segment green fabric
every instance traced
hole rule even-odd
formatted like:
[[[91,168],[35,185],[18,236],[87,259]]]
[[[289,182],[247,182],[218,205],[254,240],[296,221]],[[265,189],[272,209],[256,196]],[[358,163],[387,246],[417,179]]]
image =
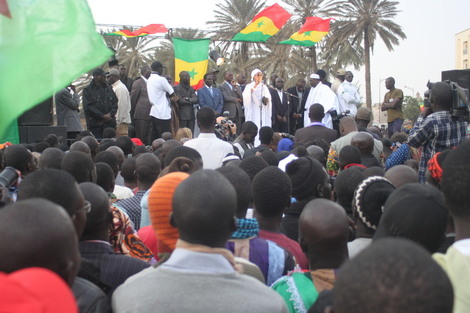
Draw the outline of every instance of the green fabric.
[[[17,121],[15,118],[9,127],[6,127],[4,134],[0,139],[0,143],[11,142],[9,143],[15,144],[19,144],[20,142],[18,128]]]
[[[85,72],[103,63],[111,56],[112,52],[106,47],[102,38],[96,31],[94,22],[86,0],[9,0],[0,3],[0,31],[0,139],[4,135],[8,125],[21,114],[49,97]]]
[[[290,313],[298,313],[307,312],[317,299],[318,297],[318,293],[314,285],[309,271],[301,271],[297,272],[293,272],[277,280],[271,287],[274,290],[283,298]]]
[[[239,33],[232,38],[232,41],[238,41],[257,42],[266,42],[270,37],[271,39],[272,35],[261,33],[263,32],[251,32],[247,34]]]
[[[301,41],[290,39],[288,40],[284,40],[286,41],[279,42],[279,44],[285,44],[292,45],[305,46],[309,47],[317,45],[315,44],[317,43],[309,40]]]
[[[191,63],[203,61],[208,59],[208,51],[210,39],[191,39],[191,40],[179,38],[172,38],[174,46],[175,58],[182,60],[186,62]]]

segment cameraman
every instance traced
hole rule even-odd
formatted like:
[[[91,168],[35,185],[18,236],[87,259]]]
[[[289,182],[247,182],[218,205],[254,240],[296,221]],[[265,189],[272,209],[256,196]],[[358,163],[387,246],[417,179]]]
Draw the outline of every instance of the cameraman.
[[[237,137],[236,133],[237,131],[237,127],[235,123],[234,123],[230,120],[224,117],[220,116],[216,118],[215,133],[218,138],[228,142],[233,142]]]
[[[426,107],[410,132],[408,142],[409,146],[418,148],[422,145],[423,149],[419,167],[419,178],[421,183],[426,182],[425,175],[428,162],[435,153],[451,148],[457,145],[461,142],[465,140],[466,132],[466,122],[456,117],[451,115],[452,103],[452,95],[451,86],[445,82],[438,82],[433,84],[430,94],[430,107]]]

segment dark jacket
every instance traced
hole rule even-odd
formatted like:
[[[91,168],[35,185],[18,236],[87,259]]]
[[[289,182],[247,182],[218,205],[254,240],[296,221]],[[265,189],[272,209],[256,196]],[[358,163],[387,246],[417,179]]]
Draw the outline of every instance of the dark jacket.
[[[72,291],[74,295],[80,313],[108,313],[112,312],[110,302],[110,298],[103,293],[98,287],[89,281],[80,277],[76,277],[74,283],[72,287]]]
[[[195,116],[194,109],[193,105],[198,103],[198,99],[194,89],[190,86],[187,86],[180,84],[174,87],[174,91],[178,98],[179,119],[182,120],[195,120]]]
[[[306,200],[301,200],[291,204],[291,206],[287,209],[283,218],[281,222],[281,232],[291,239],[298,242],[299,240],[299,219],[302,212],[307,203],[313,199],[313,198]]]
[[[103,124],[103,116],[108,113],[110,113],[113,119],[114,123],[110,123],[116,125],[116,121],[115,117],[118,107],[118,100],[111,86],[108,84],[101,86],[96,85],[93,79],[89,85],[83,90],[83,106],[88,127],[98,126]]]
[[[222,112],[228,111],[229,113],[228,118],[233,119],[244,116],[244,112],[242,108],[242,103],[237,101],[237,99],[243,100],[242,92],[238,86],[231,88],[227,82],[225,82],[219,86],[222,93],[224,102],[223,110]]]
[[[319,125],[313,125],[311,126],[305,127],[297,130],[295,134],[294,143],[296,147],[299,144],[304,144],[312,141],[315,139],[323,139],[329,144],[334,140],[338,139],[338,132],[332,129]]]
[[[150,116],[151,104],[148,95],[147,87],[147,83],[143,78],[139,78],[134,81],[130,94],[131,104],[131,115],[135,119],[146,120],[150,120]]]

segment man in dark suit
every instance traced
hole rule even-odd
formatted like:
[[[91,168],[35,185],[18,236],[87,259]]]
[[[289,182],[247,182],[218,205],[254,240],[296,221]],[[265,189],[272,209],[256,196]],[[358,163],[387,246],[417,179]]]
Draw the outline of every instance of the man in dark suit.
[[[275,88],[270,88],[271,97],[272,105],[272,118],[273,122],[272,125],[273,131],[278,132],[288,132],[288,119],[287,121],[289,115],[288,99],[283,89],[284,85],[284,81],[281,77],[277,77],[275,81]]]
[[[237,128],[237,134],[241,133],[241,126],[243,122],[244,118],[244,111],[242,107],[243,98],[241,89],[235,84],[233,77],[233,73],[230,71],[225,71],[224,76],[225,82],[219,86],[223,96],[224,101],[223,112],[228,111],[229,113],[228,118],[236,124]]]
[[[190,85],[190,76],[187,71],[183,71],[179,73],[180,80],[178,86],[174,87],[175,93],[178,97],[177,104],[178,102],[179,118],[179,127],[181,128],[188,127],[194,135],[195,120],[194,105],[198,104],[198,99],[196,95],[195,91]]]
[[[311,105],[309,109],[309,116],[311,123],[305,127],[300,129],[296,131],[294,141],[295,145],[307,143],[315,139],[320,138],[325,140],[329,144],[338,138],[338,133],[334,130],[327,127],[321,122],[325,114],[323,106],[320,104],[316,103]]]
[[[223,103],[223,97],[220,89],[213,87],[213,75],[208,73],[204,75],[204,80],[205,86],[198,90],[198,93],[197,93],[199,105],[201,107],[209,107],[216,111],[218,115],[222,115]]]
[[[134,119],[134,124],[136,133],[136,137],[140,139],[146,145],[150,145],[151,143],[152,124],[150,116],[151,104],[148,96],[147,85],[147,81],[151,74],[151,70],[147,65],[141,69],[142,76],[134,81],[130,95],[131,103],[131,115]]]
[[[289,94],[290,113],[289,117],[290,119],[289,132],[291,134],[295,134],[295,131],[303,127],[303,112],[307,93],[305,90],[305,80],[299,79],[296,84],[297,85],[287,89],[287,93]]]
[[[150,266],[148,263],[142,260],[124,255],[115,253],[112,247],[109,243],[109,238],[108,234],[109,224],[112,223],[112,215],[109,209],[109,199],[105,191],[97,185],[89,182],[86,182],[79,185],[81,191],[86,200],[90,202],[91,210],[87,215],[87,219],[83,233],[80,239],[79,246],[80,253],[83,258],[89,261],[99,269],[99,277],[101,281],[111,287],[112,291],[124,282],[126,279],[135,274]]]
[[[75,89],[75,86],[71,85],[59,91],[55,96],[55,101],[57,117],[57,126],[67,126],[67,138],[71,139],[76,137],[75,136],[83,130],[80,119],[79,112],[79,96]]]

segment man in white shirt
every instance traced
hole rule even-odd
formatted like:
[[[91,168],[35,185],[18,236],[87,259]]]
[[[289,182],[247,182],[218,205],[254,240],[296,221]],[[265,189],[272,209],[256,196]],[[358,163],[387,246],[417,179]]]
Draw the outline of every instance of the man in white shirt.
[[[128,126],[131,122],[130,109],[131,111],[131,105],[129,92],[126,86],[121,82],[120,78],[120,74],[118,70],[113,68],[108,72],[107,77],[109,83],[112,87],[118,99],[118,109],[116,115],[116,121],[117,125],[116,130],[116,137],[124,136],[128,136]]]
[[[152,141],[161,137],[164,132],[171,132],[171,106],[170,98],[174,97],[174,90],[165,77],[162,76],[164,67],[162,63],[158,61],[154,61],[151,65],[152,73],[149,78],[147,83],[147,87],[149,99],[152,105],[150,113],[153,127],[152,136]]]
[[[338,88],[337,94],[340,103],[341,111],[344,112],[348,110],[350,111],[350,115],[354,117],[356,114],[358,108],[362,102],[362,99],[358,91],[357,87],[352,84],[353,77],[354,77],[351,71],[347,71],[345,75],[345,80]]]
[[[310,106],[316,103],[321,104],[324,108],[325,115],[322,122],[325,126],[332,129],[333,128],[332,117],[330,113],[335,110],[338,115],[339,113],[339,105],[338,98],[336,95],[328,86],[321,83],[320,78],[318,74],[311,74],[310,79],[310,83],[311,87],[306,97],[305,107],[305,112],[309,112]],[[308,125],[310,121],[308,114],[304,114],[304,125]]]
[[[197,114],[197,123],[200,129],[200,135],[195,139],[190,140],[184,143],[184,146],[187,146],[196,150],[201,154],[203,161],[203,169],[215,169],[222,166],[222,161],[225,156],[230,153],[234,153],[233,145],[217,138],[214,132],[215,123],[216,123],[214,110],[208,107],[202,107]]]

